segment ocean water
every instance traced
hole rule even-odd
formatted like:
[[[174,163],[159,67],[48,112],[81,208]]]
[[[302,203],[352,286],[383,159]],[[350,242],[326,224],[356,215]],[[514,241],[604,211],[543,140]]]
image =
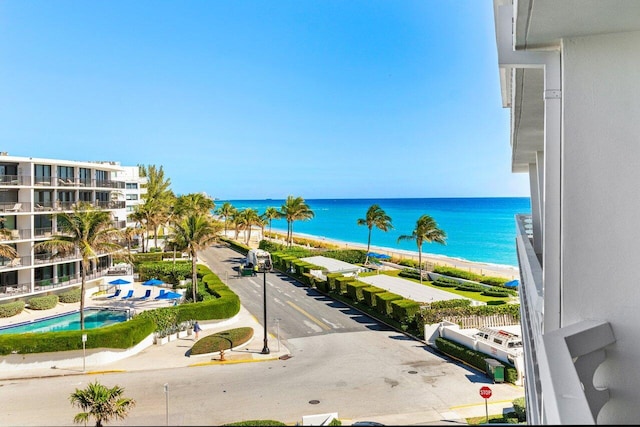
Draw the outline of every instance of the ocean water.
[[[446,245],[435,243],[425,243],[422,247],[423,254],[434,254],[476,262],[518,267],[515,243],[516,231],[515,214],[531,214],[530,198],[515,198],[414,198],[392,199],[304,199],[315,215],[311,220],[293,222],[293,231],[296,233],[367,245],[368,227],[357,225],[357,219],[366,217],[367,210],[373,204],[378,204],[391,218],[394,229],[384,232],[374,227],[372,232],[371,245],[390,249],[417,252],[418,248],[414,240],[397,242],[398,236],[411,234],[419,217],[425,214],[430,215],[447,235]],[[266,200],[215,200],[216,208],[228,201],[238,210],[253,208],[261,215],[269,207],[281,208],[285,200],[270,199]],[[272,231],[286,231],[287,225],[285,220],[272,220]]]

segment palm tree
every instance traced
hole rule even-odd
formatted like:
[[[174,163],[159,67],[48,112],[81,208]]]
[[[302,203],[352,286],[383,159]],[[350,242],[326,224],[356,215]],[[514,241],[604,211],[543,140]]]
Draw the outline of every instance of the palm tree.
[[[435,242],[445,245],[446,233],[438,227],[436,222],[430,215],[422,215],[417,221],[416,226],[411,235],[403,235],[399,236],[397,241],[406,240],[415,240],[418,248],[419,256],[419,262],[420,282],[422,285],[422,263],[421,259],[423,243],[430,243]]]
[[[116,385],[112,389],[100,384],[97,380],[93,383],[89,383],[85,390],[76,389],[70,396],[71,405],[80,407],[84,412],[76,414],[74,418],[74,423],[86,423],[92,416],[96,422],[96,427],[100,427],[105,423],[115,419],[124,420],[129,410],[134,407],[136,402],[132,399],[123,397],[124,389]]]
[[[61,257],[67,255],[79,254],[81,258],[81,275],[80,328],[84,331],[84,312],[85,298],[86,276],[90,268],[92,260],[96,260],[100,255],[123,250],[117,242],[121,236],[121,232],[112,226],[111,212],[94,209],[91,204],[82,201],[74,209],[72,213],[63,212],[55,215],[59,234],[52,236],[50,240],[39,242],[34,245],[35,251],[44,250],[50,252],[56,252],[53,257]]]
[[[281,217],[280,212],[274,207],[267,207],[263,215],[262,215],[264,219],[268,220],[269,228],[269,233],[271,236],[272,221],[273,219],[277,219]]]
[[[18,254],[16,250],[12,246],[5,244],[0,244],[0,257],[5,258],[12,260],[18,258]],[[0,239],[3,240],[11,238],[11,231],[4,228],[0,228]]]
[[[173,214],[179,217],[187,215],[192,212],[196,212],[204,214],[210,214],[215,207],[214,201],[207,195],[200,193],[190,193],[192,194],[181,195],[175,200],[175,204],[173,208]]]
[[[225,239],[227,236],[227,229],[228,219],[230,218],[236,213],[237,209],[229,202],[226,202],[216,211],[218,215],[223,217],[224,219],[224,233]]]
[[[365,261],[365,265],[368,264],[372,230],[374,226],[382,231],[386,232],[390,229],[394,229],[391,223],[392,220],[381,207],[375,203],[368,208],[365,218],[357,219],[357,225],[366,225],[368,229],[368,237],[367,252]]]
[[[192,263],[192,284],[193,302],[197,302],[197,252],[203,249],[217,238],[217,233],[220,231],[217,223],[213,222],[208,216],[200,213],[194,213],[185,217],[173,226],[173,234],[175,242],[180,247],[184,247],[191,257]]]
[[[252,229],[254,225],[259,225],[261,222],[260,217],[255,209],[251,208],[248,208],[242,211],[243,221],[246,230],[248,231],[245,236],[245,244],[249,245]]]
[[[311,210],[302,197],[296,197],[289,195],[281,208],[280,215],[287,220],[287,238],[288,246],[291,246],[293,241],[293,223],[297,220],[306,220],[315,217],[315,213]]]
[[[147,218],[148,239],[151,231],[154,230],[154,242],[156,249],[158,246],[158,227],[168,221],[170,208],[174,204],[175,196],[170,189],[171,182],[169,178],[165,178],[164,171],[162,165],[158,168],[154,165],[150,165],[146,167],[140,164],[140,177],[147,177],[146,190],[146,194],[143,195],[145,208],[144,208]]]

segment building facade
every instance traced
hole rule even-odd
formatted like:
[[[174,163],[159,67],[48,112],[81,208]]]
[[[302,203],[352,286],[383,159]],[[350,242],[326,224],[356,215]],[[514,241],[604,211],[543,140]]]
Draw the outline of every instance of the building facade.
[[[520,271],[521,320],[526,368],[525,390],[528,424],[635,424],[640,418],[637,391],[640,384],[640,331],[635,322],[640,320],[637,261],[640,257],[639,230],[636,219],[640,200],[635,194],[640,180],[640,120],[640,79],[636,76],[640,65],[640,2],[633,0],[602,1],[592,0],[494,0],[495,27],[503,106],[511,110],[512,171],[529,174],[532,212],[517,218],[517,246]]]
[[[72,212],[77,203],[86,202],[112,213],[114,227],[125,228],[127,217],[125,195],[126,181],[120,178],[126,170],[116,162],[83,162],[10,156],[2,151],[0,155],[0,228],[7,230],[0,234],[0,243],[14,247],[20,256],[13,260],[0,258],[0,302],[76,287],[81,281],[81,258],[77,255],[52,258],[50,253],[35,250],[33,245],[49,238],[57,233],[55,213]],[[96,264],[88,274],[89,279],[99,279],[107,272],[111,262],[110,255],[99,256]]]

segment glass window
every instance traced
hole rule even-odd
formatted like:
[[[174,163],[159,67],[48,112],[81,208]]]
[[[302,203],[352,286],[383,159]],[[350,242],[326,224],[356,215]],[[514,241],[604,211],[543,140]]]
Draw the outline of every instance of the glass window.
[[[51,177],[51,165],[45,165],[36,164],[34,167],[35,177],[38,178],[47,178],[47,179]]]
[[[138,195],[136,194],[127,194],[126,196],[126,200],[138,200]]]
[[[136,183],[126,183],[126,189],[132,190],[134,189],[138,189],[138,184]]]
[[[58,166],[58,178],[67,179],[74,179],[74,167],[62,166]]]

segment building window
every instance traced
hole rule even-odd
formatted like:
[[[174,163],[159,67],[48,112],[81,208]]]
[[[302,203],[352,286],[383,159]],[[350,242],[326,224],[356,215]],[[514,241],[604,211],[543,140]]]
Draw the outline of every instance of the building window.
[[[126,196],[126,200],[138,200],[138,195],[136,194],[127,194]]]
[[[70,179],[73,180],[74,178],[74,168],[72,167],[62,166],[58,166],[58,178],[66,179]]]
[[[126,183],[126,189],[131,190],[137,190],[138,188],[138,184],[136,183]]]
[[[34,167],[34,174],[36,179],[36,183],[39,183],[45,181],[49,181],[51,177],[51,165],[47,165],[35,164]]]

